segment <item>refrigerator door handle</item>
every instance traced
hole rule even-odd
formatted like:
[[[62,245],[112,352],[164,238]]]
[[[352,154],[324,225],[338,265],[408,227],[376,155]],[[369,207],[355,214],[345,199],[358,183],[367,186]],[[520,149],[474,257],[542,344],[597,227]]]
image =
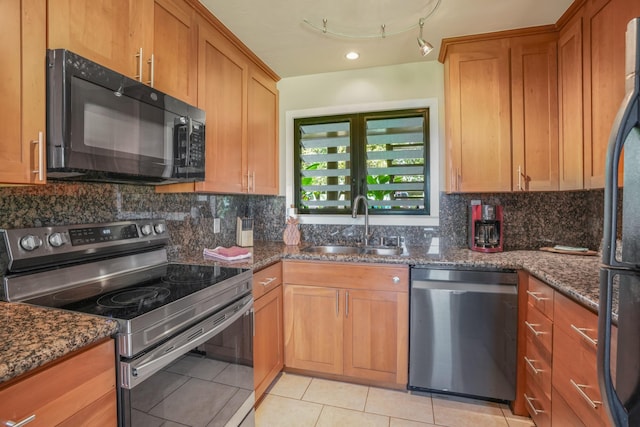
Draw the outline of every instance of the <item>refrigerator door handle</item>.
[[[618,395],[613,385],[613,381],[611,372],[612,310],[613,278],[616,272],[605,269],[601,269],[600,274],[600,287],[598,321],[598,335],[597,358],[598,378],[599,386],[603,401],[613,425],[617,427],[629,427],[629,416]]]
[[[612,129],[609,139],[607,151],[605,181],[605,189],[603,259],[605,265],[617,267],[637,268],[637,265],[621,262],[616,259],[617,234],[618,224],[617,209],[619,202],[618,184],[619,164],[624,144],[630,139],[634,139],[633,143],[640,144],[640,18],[635,18],[628,23],[626,37],[626,79],[625,84],[626,94],[613,122]]]

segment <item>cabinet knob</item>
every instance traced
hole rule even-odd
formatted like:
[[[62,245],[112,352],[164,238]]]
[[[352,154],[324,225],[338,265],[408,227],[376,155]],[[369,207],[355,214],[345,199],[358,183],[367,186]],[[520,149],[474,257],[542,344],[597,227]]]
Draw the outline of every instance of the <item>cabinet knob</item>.
[[[398,276],[394,276],[392,279],[392,282],[395,284],[399,284],[400,282],[400,278]]]

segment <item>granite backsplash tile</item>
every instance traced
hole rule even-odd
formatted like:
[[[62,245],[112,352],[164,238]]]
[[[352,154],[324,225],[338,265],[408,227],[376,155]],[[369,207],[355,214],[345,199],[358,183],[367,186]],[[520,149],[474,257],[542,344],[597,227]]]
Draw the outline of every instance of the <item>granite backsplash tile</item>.
[[[498,204],[503,206],[504,222],[504,250],[535,250],[544,246],[552,246],[558,244],[585,247],[596,250],[600,248],[603,230],[604,194],[603,190],[585,190],[583,191],[542,192],[487,193],[479,194],[440,194],[440,228],[442,244],[448,247],[463,247],[467,245],[467,233],[468,207],[472,200],[481,200],[483,204]]]
[[[192,194],[188,193],[166,194],[156,193],[154,187],[116,184],[68,183],[53,182],[45,186],[0,188],[0,228],[16,228],[101,222],[143,218],[164,218],[167,222],[171,240],[169,250],[172,257],[180,252],[193,254],[201,252],[204,247],[230,246],[235,244],[236,216],[248,207],[254,218],[254,240],[281,241],[285,223],[286,202],[284,197],[277,196]],[[467,194],[440,194],[440,226],[371,226],[372,238],[377,239],[383,236],[404,236],[408,245],[426,245],[431,237],[440,237],[441,247],[460,248],[467,246],[467,210],[471,200],[478,199],[485,203],[501,204],[504,208],[505,230],[505,250],[536,249],[542,246],[561,244],[599,248],[602,235],[603,211],[603,190],[588,191]],[[300,228],[303,241],[319,244],[352,244],[361,242],[364,227],[360,225],[316,225],[302,224]],[[221,233],[213,233],[213,217],[221,218]]]
[[[186,193],[164,194],[156,193],[154,186],[145,186],[114,184],[68,183],[52,183],[44,186],[0,188],[0,228],[19,228],[106,222],[131,219],[162,218],[166,220],[170,236],[169,253],[171,257],[179,252],[200,253],[204,247],[230,246],[236,243],[236,215],[247,207],[254,217],[254,240],[280,241],[284,230],[285,206],[284,197],[245,195],[215,195]],[[217,216],[221,220],[221,232],[214,234],[213,220]]]

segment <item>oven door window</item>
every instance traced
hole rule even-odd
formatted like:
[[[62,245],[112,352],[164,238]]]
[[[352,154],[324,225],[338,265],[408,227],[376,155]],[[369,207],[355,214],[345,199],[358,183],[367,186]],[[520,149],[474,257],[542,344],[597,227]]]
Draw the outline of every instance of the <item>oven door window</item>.
[[[113,91],[74,76],[71,81],[71,151],[74,155],[69,158],[69,166],[80,169],[102,170],[108,172],[170,177],[173,165],[173,137],[172,132],[175,115],[126,95],[126,88],[123,93]]]
[[[212,338],[192,349],[136,386],[130,389],[122,389],[124,426],[132,426],[163,425],[164,422],[172,422],[181,425],[225,425],[231,421],[231,425],[239,425],[252,410],[254,402],[253,386],[253,351],[252,340],[253,320],[252,311],[250,310]]]

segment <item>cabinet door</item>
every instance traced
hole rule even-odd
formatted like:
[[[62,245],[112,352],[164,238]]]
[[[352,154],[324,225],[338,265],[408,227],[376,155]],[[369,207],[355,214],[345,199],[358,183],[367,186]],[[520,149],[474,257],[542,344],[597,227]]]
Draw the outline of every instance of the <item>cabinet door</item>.
[[[492,40],[452,46],[452,52],[448,58],[448,94],[446,107],[447,119],[447,146],[449,157],[449,191],[462,192],[511,191],[511,133],[510,74],[508,40]]]
[[[249,75],[248,85],[247,146],[247,170],[251,179],[249,183],[249,192],[260,194],[277,195],[279,191],[279,183],[278,119],[278,92],[274,81],[253,68]]]
[[[31,425],[48,426],[117,426],[115,352],[113,340],[108,340],[79,351],[61,361],[52,363],[33,373],[4,387],[0,387],[0,419],[3,423],[9,420],[18,421],[33,415],[37,416]],[[98,414],[102,416],[97,420]]]
[[[246,59],[226,41],[223,36],[210,26],[202,23],[199,44],[199,107],[205,110],[207,115],[206,144],[206,164],[205,181],[196,184],[196,191],[216,191],[230,193],[244,193],[243,177],[246,181],[243,165],[245,157],[246,129],[246,98],[247,64]]]
[[[550,191],[558,189],[558,114],[557,91],[557,59],[556,36],[554,33],[512,39],[511,61],[512,109],[513,189],[520,191]]]
[[[345,290],[345,299],[344,374],[350,376],[388,383],[406,384],[408,368],[408,340],[407,336],[408,326],[408,293],[359,290]]]
[[[283,313],[282,309],[283,303],[282,286],[280,285],[270,291],[265,295],[256,300],[254,308],[255,314],[254,359],[254,384],[257,402],[282,368],[283,364]]]
[[[0,170],[0,183],[13,184],[45,184],[45,176],[45,94],[46,6],[44,2],[38,0],[4,1],[0,21],[0,33],[5,42],[0,43],[0,55],[3,59],[0,82],[0,127],[1,131],[0,144],[0,156],[2,163]]]
[[[558,76],[559,116],[559,155],[560,175],[559,190],[565,190],[583,189],[583,89],[582,54],[582,20],[581,11],[565,26],[560,33],[558,43]]]
[[[198,32],[195,11],[182,0],[154,0],[153,9],[153,37],[152,50],[148,53],[153,53],[149,74],[142,73],[147,76],[144,80],[150,80],[153,87],[193,105],[197,105]]]
[[[97,0],[89,2],[85,0],[48,0],[48,45],[49,49],[65,48],[107,67],[133,78],[139,73],[136,57],[138,46],[133,45],[129,30],[133,18],[130,0]]]
[[[627,24],[631,19],[640,15],[640,2],[625,0],[591,0],[585,8],[584,33],[584,66],[585,104],[584,112],[586,125],[585,130],[585,188],[604,188],[604,179],[606,151],[613,122],[625,94],[625,35]],[[622,184],[622,167],[619,177]]]
[[[287,308],[284,313],[284,333],[285,367],[335,374],[342,374],[343,368],[343,313],[344,307],[340,307],[341,291],[336,289],[312,286],[290,285],[284,284],[284,304]]]

